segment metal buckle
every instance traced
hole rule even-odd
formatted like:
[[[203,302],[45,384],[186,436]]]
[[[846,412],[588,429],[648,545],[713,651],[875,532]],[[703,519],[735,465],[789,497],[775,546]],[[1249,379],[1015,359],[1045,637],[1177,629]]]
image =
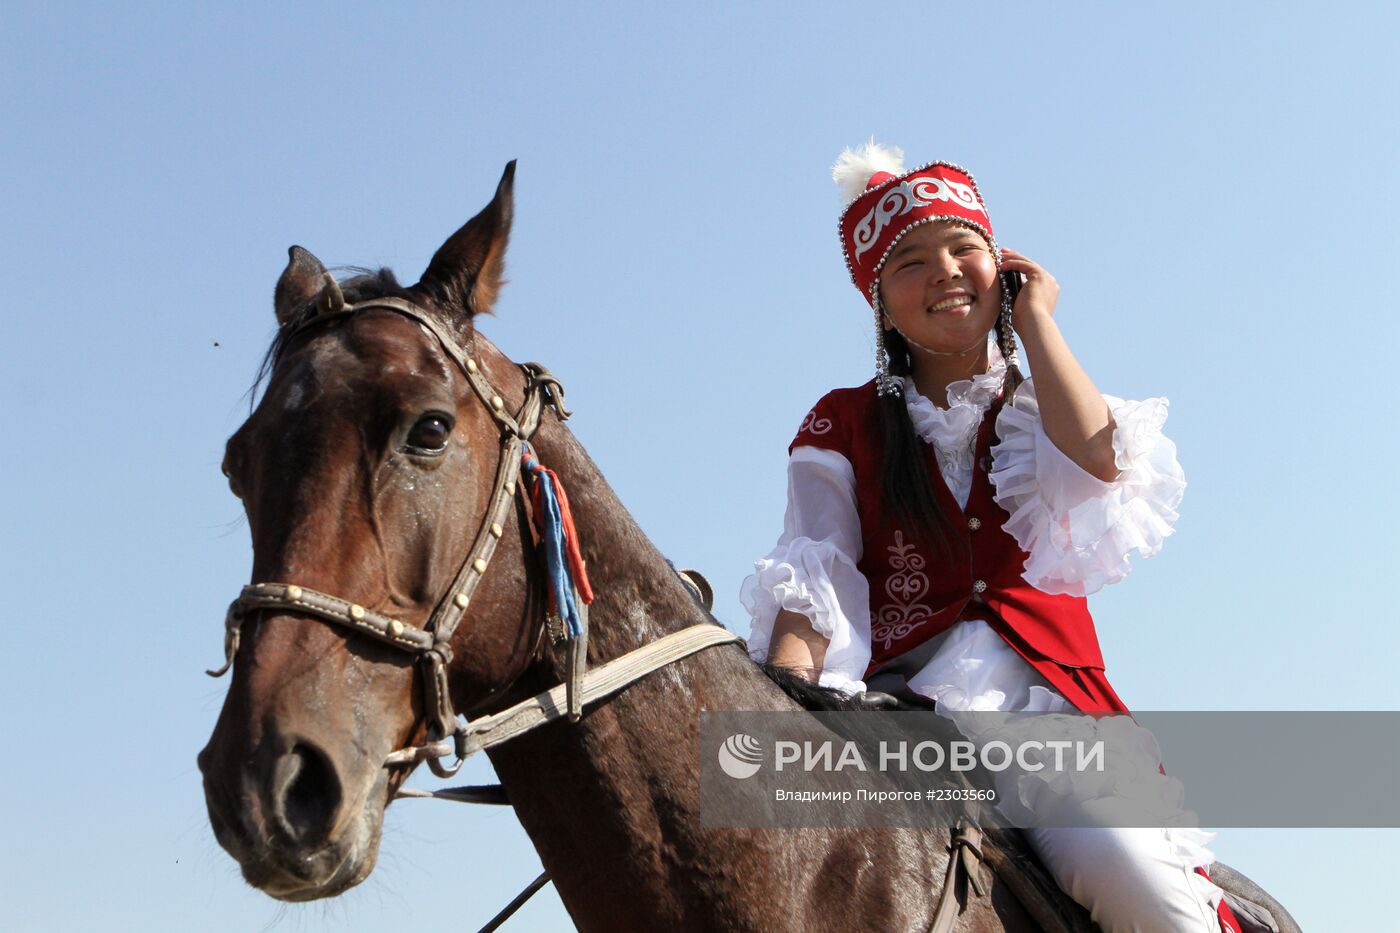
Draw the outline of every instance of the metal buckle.
[[[456,775],[462,766],[466,757],[465,753],[466,743],[464,734],[458,733],[454,738],[454,749],[455,761],[449,766],[443,765],[441,758],[435,756],[427,758],[427,764],[432,773],[440,778],[450,778]]]

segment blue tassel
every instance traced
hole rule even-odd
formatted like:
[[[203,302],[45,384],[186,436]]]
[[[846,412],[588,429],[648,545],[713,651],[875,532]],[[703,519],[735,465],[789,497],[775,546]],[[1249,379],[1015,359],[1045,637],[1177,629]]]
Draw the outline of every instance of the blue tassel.
[[[533,449],[527,446],[524,464],[535,480],[538,499],[536,513],[541,526],[541,536],[544,543],[546,570],[556,610],[566,624],[569,638],[578,638],[583,632],[574,593],[575,589],[570,576],[565,549],[563,521],[557,496],[550,475],[542,469]]]

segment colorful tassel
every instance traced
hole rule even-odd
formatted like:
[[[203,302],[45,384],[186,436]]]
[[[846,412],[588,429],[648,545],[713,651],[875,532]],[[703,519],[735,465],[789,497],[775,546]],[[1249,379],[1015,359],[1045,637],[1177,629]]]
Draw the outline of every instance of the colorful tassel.
[[[579,546],[577,531],[562,482],[554,472],[540,463],[532,447],[527,444],[522,453],[522,468],[533,477],[532,499],[537,527],[544,546],[551,604],[551,610],[564,620],[571,638],[579,637],[583,632],[575,597],[590,605],[594,597]]]

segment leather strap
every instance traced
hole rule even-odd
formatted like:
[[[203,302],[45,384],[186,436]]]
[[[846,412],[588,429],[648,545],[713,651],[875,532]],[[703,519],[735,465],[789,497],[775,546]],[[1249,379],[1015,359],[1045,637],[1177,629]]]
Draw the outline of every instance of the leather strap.
[[[975,893],[978,897],[986,896],[986,889],[978,871],[982,857],[981,846],[982,833],[976,825],[960,823],[954,831],[942,889],[929,933],[951,933],[956,927],[958,918],[961,912],[956,891],[956,883],[959,874],[965,874],[968,880],[968,899]]]
[[[713,623],[702,623],[671,634],[588,671],[583,679],[580,701],[585,705],[613,694],[650,673],[683,658],[715,645],[740,642],[739,636]],[[500,744],[546,723],[567,716],[567,684],[561,684],[500,712],[482,717],[467,724],[464,731],[465,739],[464,756]],[[453,753],[454,747],[445,743],[431,743],[394,752],[386,758],[385,765],[410,764]]]

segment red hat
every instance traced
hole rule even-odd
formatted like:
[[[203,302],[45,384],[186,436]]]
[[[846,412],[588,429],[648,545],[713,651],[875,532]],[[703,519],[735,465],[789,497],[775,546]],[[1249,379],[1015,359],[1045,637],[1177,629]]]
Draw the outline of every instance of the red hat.
[[[903,151],[879,145],[872,140],[857,150],[845,149],[833,169],[833,179],[843,186],[850,201],[840,216],[839,228],[845,260],[854,284],[873,306],[876,301],[875,287],[889,251],[913,227],[935,221],[953,221],[969,226],[985,238],[999,262],[1000,256],[987,212],[973,176],[957,164],[939,161],[926,164],[907,172],[902,168]]]

